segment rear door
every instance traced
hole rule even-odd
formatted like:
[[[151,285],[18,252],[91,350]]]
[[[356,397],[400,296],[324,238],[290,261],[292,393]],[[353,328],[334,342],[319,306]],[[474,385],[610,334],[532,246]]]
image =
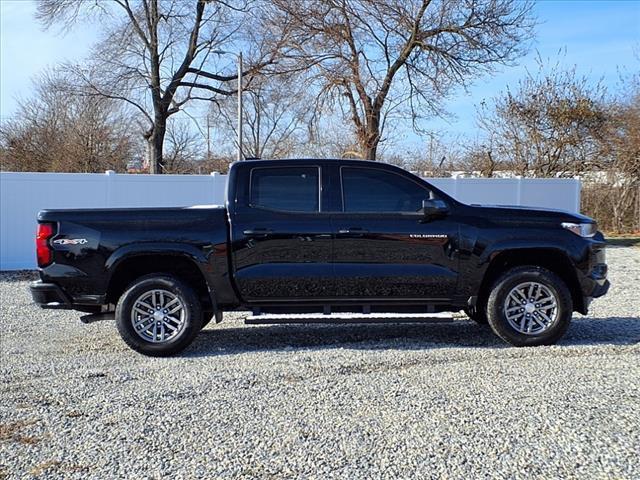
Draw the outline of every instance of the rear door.
[[[454,250],[458,240],[458,226],[451,216],[427,221],[421,212],[422,201],[434,197],[434,193],[418,178],[400,171],[373,167],[341,166],[334,175],[341,182],[341,212],[333,215],[335,281],[337,296],[387,301],[414,299],[416,304],[429,300],[447,300],[455,294],[458,277],[458,261]]]
[[[291,165],[257,166],[242,169],[237,178],[239,188],[231,224],[232,254],[235,280],[243,300],[252,303],[324,298],[330,296],[332,284],[332,240],[330,215],[323,210],[323,178],[321,165],[311,163],[303,164],[291,161]]]

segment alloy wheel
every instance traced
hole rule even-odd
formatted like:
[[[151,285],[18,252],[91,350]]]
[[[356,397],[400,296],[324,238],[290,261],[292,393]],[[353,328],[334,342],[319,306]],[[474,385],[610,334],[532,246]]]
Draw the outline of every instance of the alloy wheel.
[[[537,335],[546,331],[550,328],[557,322],[559,314],[558,307],[558,300],[552,290],[540,283],[536,282],[524,282],[514,287],[507,296],[504,303],[504,314],[511,327],[520,333],[527,335]]]
[[[135,300],[131,313],[131,321],[134,331],[145,341],[153,343],[165,343],[176,337],[184,329],[186,311],[182,300],[170,291],[159,289],[154,289],[144,293]]]

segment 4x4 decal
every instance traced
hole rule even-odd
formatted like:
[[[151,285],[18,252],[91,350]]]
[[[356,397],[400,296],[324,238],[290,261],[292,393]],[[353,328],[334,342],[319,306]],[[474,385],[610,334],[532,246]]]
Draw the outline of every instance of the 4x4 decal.
[[[53,241],[53,244],[62,245],[81,245],[85,244],[89,241],[88,240],[84,238],[81,238],[77,239],[57,239]]]

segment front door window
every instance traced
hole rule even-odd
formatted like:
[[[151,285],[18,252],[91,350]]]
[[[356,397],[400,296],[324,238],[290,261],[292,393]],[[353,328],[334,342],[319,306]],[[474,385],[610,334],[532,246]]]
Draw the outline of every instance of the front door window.
[[[391,213],[395,212],[410,213],[418,213],[422,207],[422,202],[429,197],[429,192],[422,186],[411,180],[391,172],[369,168],[351,167],[345,167],[341,168],[342,176],[342,181],[344,213]]]

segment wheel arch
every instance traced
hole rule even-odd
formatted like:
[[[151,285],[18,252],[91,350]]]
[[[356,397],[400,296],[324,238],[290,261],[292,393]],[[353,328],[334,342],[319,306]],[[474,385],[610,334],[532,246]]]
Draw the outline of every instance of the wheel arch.
[[[558,275],[565,283],[571,294],[574,311],[585,313],[586,307],[575,268],[569,256],[562,249],[545,247],[535,247],[533,248],[516,248],[494,253],[484,274],[479,288],[478,299],[487,299],[493,284],[502,273],[513,267],[528,265],[538,266],[546,269]]]
[[[107,303],[116,304],[121,295],[131,283],[142,276],[154,273],[161,273],[175,276],[191,286],[195,291],[202,303],[204,309],[215,310],[216,306],[215,294],[210,288],[198,258],[186,252],[173,249],[165,251],[137,252],[130,252],[120,256],[108,264],[108,268],[111,273],[109,279],[106,292]]]

